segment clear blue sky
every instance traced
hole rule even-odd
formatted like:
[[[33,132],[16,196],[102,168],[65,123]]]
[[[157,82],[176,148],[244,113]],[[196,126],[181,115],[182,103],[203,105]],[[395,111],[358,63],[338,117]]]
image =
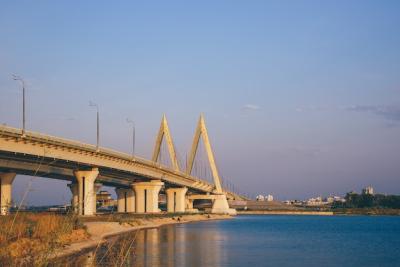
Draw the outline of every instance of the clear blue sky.
[[[95,111],[87,105],[89,100],[99,103],[101,114],[102,145],[130,153],[130,129],[125,119],[130,116],[137,125],[137,154],[149,158],[162,114],[166,112],[175,142],[182,157],[188,152],[200,111],[205,115],[221,174],[246,192],[266,194],[270,193],[281,199],[310,197],[315,195],[342,194],[371,184],[379,192],[400,194],[400,1],[340,1],[190,1],[118,1],[14,1],[0,3],[0,123],[20,127],[21,109],[21,90],[11,78],[12,72],[23,76],[28,84],[28,129],[95,144]],[[70,193],[63,182],[35,179],[27,200],[32,204],[59,203],[69,199]],[[17,177],[13,195],[18,199],[27,187],[29,177]]]

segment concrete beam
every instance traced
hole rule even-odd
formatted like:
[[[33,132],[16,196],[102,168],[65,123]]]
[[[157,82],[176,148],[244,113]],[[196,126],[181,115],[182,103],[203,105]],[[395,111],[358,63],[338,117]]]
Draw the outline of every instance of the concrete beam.
[[[217,195],[207,194],[191,194],[193,195],[189,195],[188,194],[187,199],[194,200],[215,200],[217,197]]]

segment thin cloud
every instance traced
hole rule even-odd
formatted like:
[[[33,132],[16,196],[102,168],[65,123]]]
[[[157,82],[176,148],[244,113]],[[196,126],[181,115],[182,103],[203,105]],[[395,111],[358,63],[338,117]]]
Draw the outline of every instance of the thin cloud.
[[[242,110],[247,111],[253,111],[260,110],[261,108],[260,106],[253,104],[247,104],[243,106],[242,109]]]
[[[400,122],[400,106],[382,105],[355,105],[346,108],[347,111],[355,112],[359,112],[370,113],[384,118],[387,120],[395,122]]]

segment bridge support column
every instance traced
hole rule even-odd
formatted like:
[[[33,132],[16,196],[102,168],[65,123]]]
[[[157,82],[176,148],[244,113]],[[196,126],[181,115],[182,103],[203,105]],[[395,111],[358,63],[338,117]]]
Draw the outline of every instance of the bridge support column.
[[[72,195],[71,203],[72,209],[74,213],[78,213],[79,207],[79,185],[76,183],[70,183],[72,184],[68,184],[69,189],[70,188]]]
[[[93,198],[94,194],[94,183],[99,173],[98,168],[94,168],[89,171],[75,171],[74,173],[79,185],[79,215],[92,215],[95,213],[96,209]]]
[[[189,190],[186,188],[170,188],[166,190],[167,200],[167,211],[172,213],[176,212],[177,213],[181,213],[185,212],[185,202],[186,198],[185,198],[187,190]]]
[[[155,213],[160,212],[158,205],[158,198],[159,192],[164,183],[159,180],[153,180],[149,182],[139,182],[132,185],[135,192],[136,206],[136,212],[141,213]]]
[[[193,206],[194,201],[195,200],[186,198],[185,200],[185,204],[186,206],[185,211],[189,213],[197,213],[199,212],[198,209],[194,209]]]
[[[11,204],[12,196],[12,184],[14,179],[16,175],[16,173],[0,173],[0,215],[6,215],[9,213],[9,209]]]
[[[212,207],[211,213],[222,214],[236,215],[236,210],[230,208],[225,194],[216,194],[213,196],[215,196]]]
[[[118,212],[120,213],[135,212],[135,194],[133,190],[132,189],[122,188],[118,188],[116,189],[117,197],[118,201],[117,199]]]

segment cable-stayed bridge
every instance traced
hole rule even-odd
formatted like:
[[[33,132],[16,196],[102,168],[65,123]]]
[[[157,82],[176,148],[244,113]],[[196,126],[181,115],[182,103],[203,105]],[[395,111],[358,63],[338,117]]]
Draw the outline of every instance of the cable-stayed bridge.
[[[155,213],[160,211],[158,205],[160,192],[166,195],[168,212],[196,212],[192,205],[195,199],[207,199],[213,201],[211,213],[223,213],[234,214],[235,210],[229,208],[227,199],[242,200],[247,198],[223,188],[210,142],[203,116],[199,120],[188,159],[183,171],[178,162],[177,155],[168,126],[167,119],[163,116],[160,128],[156,140],[152,160],[149,160],[93,145],[5,126],[0,126],[0,203],[2,214],[7,214],[11,201],[12,182],[17,174],[45,177],[70,181],[69,187],[72,193],[72,204],[75,212],[81,215],[93,215],[96,211],[96,192],[102,185],[115,187],[118,198],[118,212]],[[212,176],[212,182],[193,176],[192,172],[200,141],[203,142]],[[158,161],[160,155],[163,139],[168,149],[171,166],[165,166]]]

